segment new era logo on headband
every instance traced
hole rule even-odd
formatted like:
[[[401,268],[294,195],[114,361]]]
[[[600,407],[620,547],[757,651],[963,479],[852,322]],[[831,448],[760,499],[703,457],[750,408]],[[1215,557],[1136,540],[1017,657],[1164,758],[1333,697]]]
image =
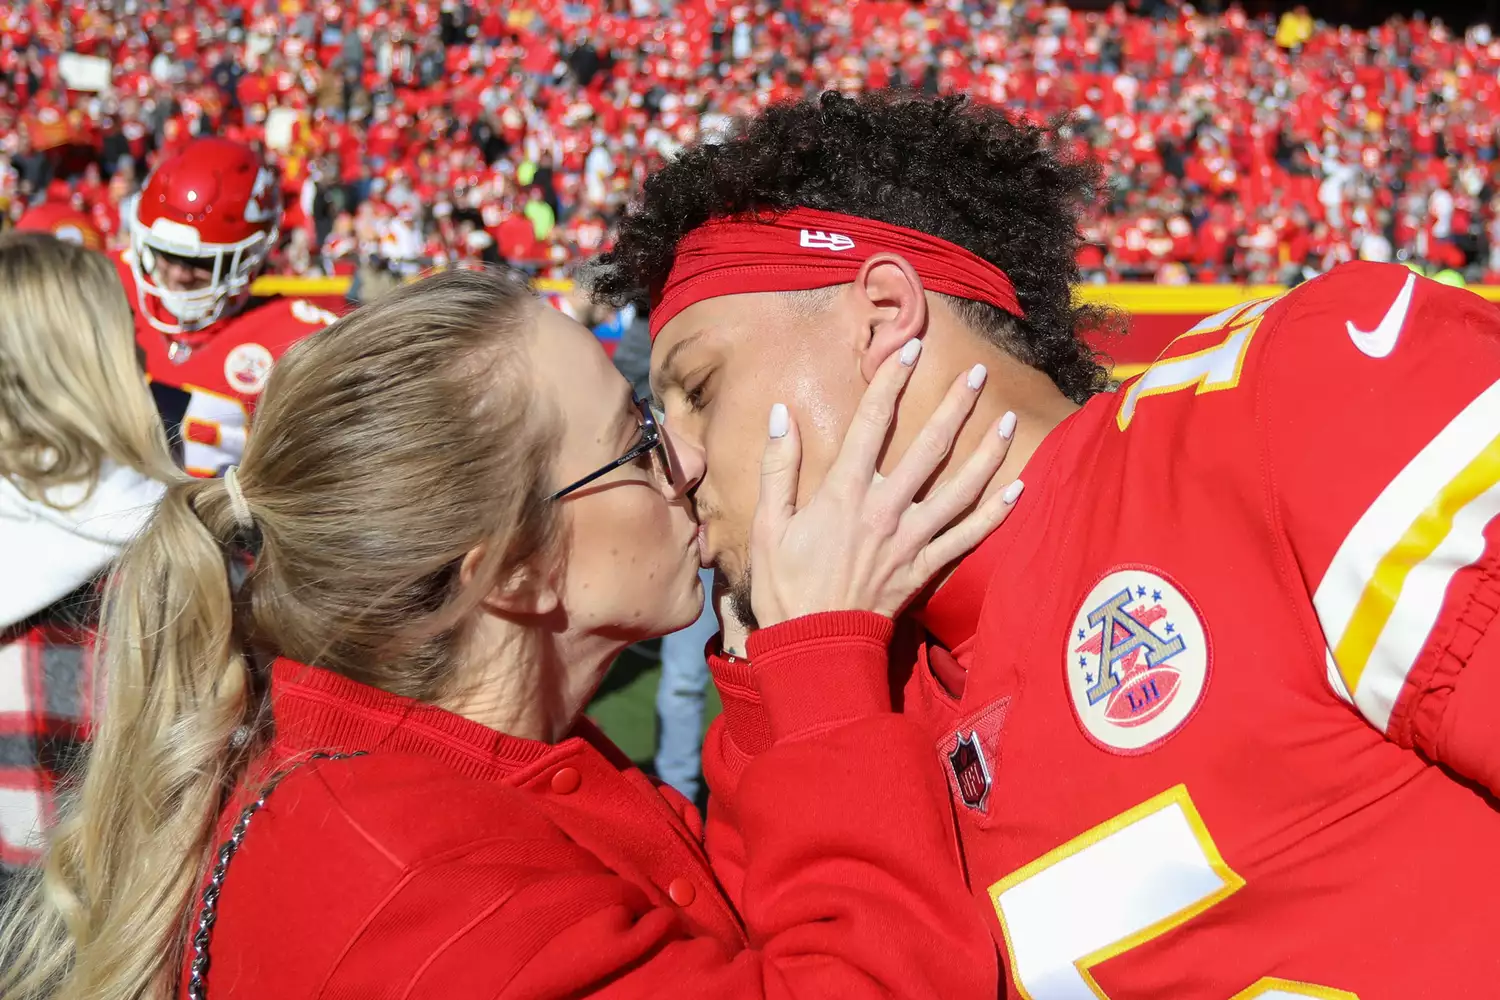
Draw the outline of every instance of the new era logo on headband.
[[[851,249],[855,246],[854,240],[845,234],[827,232],[819,230],[800,229],[800,246],[804,248],[840,251]]]

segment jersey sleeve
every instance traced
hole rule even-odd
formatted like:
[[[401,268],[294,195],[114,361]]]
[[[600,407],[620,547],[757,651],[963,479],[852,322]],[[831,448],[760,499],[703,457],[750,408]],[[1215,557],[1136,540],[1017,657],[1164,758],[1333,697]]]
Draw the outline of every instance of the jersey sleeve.
[[[1500,518],[1500,310],[1468,291],[1436,283],[1395,265],[1348,264],[1292,292],[1266,314],[1255,403],[1273,512],[1315,611],[1326,649],[1328,682],[1335,694],[1395,743],[1421,752],[1493,791],[1500,791],[1500,742],[1493,739],[1493,720],[1500,717]]]

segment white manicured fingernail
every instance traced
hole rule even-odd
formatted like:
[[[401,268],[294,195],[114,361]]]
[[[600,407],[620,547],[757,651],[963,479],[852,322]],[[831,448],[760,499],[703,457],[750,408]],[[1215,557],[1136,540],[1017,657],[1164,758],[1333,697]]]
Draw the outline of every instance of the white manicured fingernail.
[[[1024,483],[1020,480],[1016,480],[1007,486],[1002,494],[1002,501],[1007,504],[1011,504],[1015,503],[1022,493],[1024,489]]]
[[[775,403],[771,409],[769,420],[768,433],[770,438],[777,439],[784,437],[789,429],[789,411],[783,403]]]
[[[899,362],[904,366],[910,366],[914,364],[920,353],[922,344],[919,339],[913,338],[904,344],[899,355]]]
[[[1017,423],[1017,418],[1014,412],[1007,411],[1002,417],[998,428],[998,432],[1001,437],[1008,441],[1013,437]]]
[[[967,383],[970,389],[977,391],[983,387],[987,374],[987,368],[982,364],[976,364],[968,373]]]

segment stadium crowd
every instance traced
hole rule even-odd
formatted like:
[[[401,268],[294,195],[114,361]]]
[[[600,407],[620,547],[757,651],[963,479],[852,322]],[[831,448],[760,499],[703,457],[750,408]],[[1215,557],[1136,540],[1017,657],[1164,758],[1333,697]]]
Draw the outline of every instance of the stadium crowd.
[[[291,274],[347,273],[372,260],[399,273],[454,259],[505,260],[556,277],[606,244],[613,219],[655,161],[765,103],[821,90],[907,85],[927,92],[965,91],[1040,119],[1075,111],[1070,137],[1109,164],[1083,265],[1090,280],[1289,281],[1347,259],[1408,260],[1466,271],[1470,279],[1500,279],[1500,168],[1495,123],[1500,114],[1500,43],[1484,25],[1458,35],[1436,21],[1394,19],[1367,32],[1323,25],[1300,8],[1277,19],[1171,0],[1142,0],[1091,13],[1037,2],[858,0],[615,0],[386,4],[381,2],[29,0],[0,10],[0,194],[12,219],[39,200],[70,200],[120,244],[120,209],[157,158],[202,133],[263,143],[279,165],[289,212],[275,269]]]

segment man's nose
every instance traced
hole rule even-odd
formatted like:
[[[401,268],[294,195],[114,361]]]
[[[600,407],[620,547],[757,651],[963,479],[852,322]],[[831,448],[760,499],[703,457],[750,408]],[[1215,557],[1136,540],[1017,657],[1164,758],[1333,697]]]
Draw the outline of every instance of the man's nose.
[[[701,480],[706,471],[706,460],[702,447],[693,436],[676,432],[664,426],[662,432],[667,443],[667,451],[672,463],[672,492],[675,497],[688,496]]]

